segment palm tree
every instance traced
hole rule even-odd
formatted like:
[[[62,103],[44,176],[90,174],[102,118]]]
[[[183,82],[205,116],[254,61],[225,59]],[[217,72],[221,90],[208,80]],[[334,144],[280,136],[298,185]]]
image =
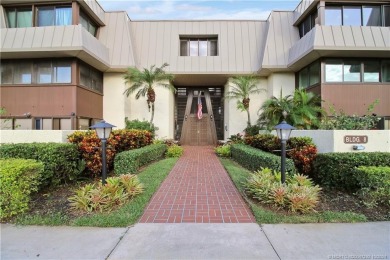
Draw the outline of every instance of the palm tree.
[[[258,121],[259,125],[264,127],[268,130],[272,130],[274,126],[280,123],[284,118],[283,112],[285,111],[289,114],[292,109],[293,105],[293,99],[291,95],[286,95],[288,96],[283,97],[282,90],[280,92],[280,97],[278,98],[274,96],[270,99],[266,100],[260,108],[258,113],[260,114]]]
[[[258,120],[259,124],[265,126],[268,130],[272,130],[274,126],[281,122],[283,120],[299,129],[315,129],[319,127],[321,121],[320,117],[325,115],[325,111],[321,107],[321,98],[315,94],[307,92],[304,90],[295,90],[294,94],[283,97],[281,92],[279,98],[274,97],[264,102],[259,111],[260,115]],[[285,119],[283,115],[283,111],[288,112]]]
[[[321,117],[326,115],[325,111],[321,107],[321,97],[310,92],[306,92],[305,90],[295,90],[293,97],[293,104],[294,104],[293,108],[290,112],[290,118],[293,124],[299,129],[317,129],[320,125],[321,121]]]
[[[247,122],[247,126],[249,127],[251,126],[251,122],[249,110],[250,101],[249,94],[258,94],[266,89],[259,89],[257,85],[258,80],[256,76],[252,75],[247,76],[235,76],[231,81],[229,86],[233,89],[226,94],[225,98],[230,99],[237,99],[237,108],[243,111],[247,112],[248,121]]]
[[[135,98],[139,99],[140,96],[144,97],[147,96],[147,101],[149,112],[151,111],[151,116],[150,123],[153,123],[155,107],[154,102],[155,104],[156,95],[153,87],[163,87],[168,89],[174,93],[176,93],[176,89],[169,83],[173,80],[174,76],[165,72],[164,68],[170,65],[165,63],[160,67],[155,68],[155,65],[151,66],[149,70],[145,68],[141,72],[138,68],[132,67],[128,68],[128,70],[124,76],[125,83],[130,85],[130,87],[126,89],[124,93],[127,97],[131,94],[137,91]]]

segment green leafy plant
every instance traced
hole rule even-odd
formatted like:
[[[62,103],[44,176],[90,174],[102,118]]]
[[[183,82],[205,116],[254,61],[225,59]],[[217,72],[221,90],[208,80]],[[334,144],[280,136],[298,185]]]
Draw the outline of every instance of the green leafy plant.
[[[114,170],[116,174],[136,173],[140,167],[146,164],[163,157],[167,149],[167,145],[163,144],[154,144],[142,148],[123,152],[118,154],[115,159],[114,166]]]
[[[113,130],[107,141],[106,160],[107,158],[107,169],[112,169],[115,156],[120,152],[135,149],[146,146],[152,143],[152,136],[150,132],[145,130],[125,130]],[[76,131],[68,137],[69,142],[76,144],[83,160],[85,161],[88,172],[93,176],[99,175],[102,169],[101,146],[101,141],[96,134],[95,131]]]
[[[230,145],[229,144],[225,144],[225,145],[215,147],[214,149],[217,155],[221,157],[230,157],[231,155]]]
[[[252,126],[248,126],[244,131],[245,131],[245,137],[252,136],[259,134],[259,132],[261,129],[261,127],[257,125],[250,125]]]
[[[249,96],[252,94],[257,94],[267,90],[265,89],[260,89],[257,85],[259,80],[256,75],[249,75],[245,76],[237,76],[233,77],[229,83],[229,86],[231,89],[225,96],[226,99],[237,99],[237,109],[247,112],[247,127],[251,126],[250,112],[249,111],[250,100]]]
[[[73,210],[79,210],[89,212],[95,211],[108,212],[121,205],[135,196],[143,192],[143,185],[139,181],[138,176],[127,174],[117,177],[113,177],[107,178],[107,183],[104,185],[100,184],[88,184],[76,190],[76,194],[72,196],[68,199]]]
[[[247,145],[241,144],[231,144],[231,151],[232,159],[240,164],[244,167],[250,170],[255,171],[265,167],[269,168],[273,170],[280,171],[281,167],[281,158],[278,156],[271,153],[265,152]],[[296,170],[293,161],[290,159],[286,159],[286,171],[288,174],[292,174],[296,172]]]
[[[313,142],[311,138],[307,137],[291,137],[287,142],[287,157],[293,160],[295,166],[299,172],[308,175],[312,175],[313,167],[313,163],[316,157],[317,153],[317,149]],[[280,155],[280,141],[276,136],[269,134],[257,134],[259,135],[249,136],[245,137],[245,142],[246,144],[264,151]]]
[[[17,159],[0,159],[1,168],[0,169],[0,219],[5,219],[14,215],[25,212],[27,210],[30,199],[30,194],[38,190],[39,178],[42,174],[44,170],[44,166],[43,163],[33,160]]]
[[[280,172],[275,171],[268,168],[262,168],[262,169],[254,172],[247,180],[245,187],[247,193],[254,198],[266,204],[269,204],[277,208],[282,208],[293,212],[306,213],[313,212],[319,201],[319,194],[322,189],[318,186],[313,185],[312,181],[308,177],[301,175],[293,175],[287,176],[287,181],[288,185],[281,184],[280,179]]]
[[[329,108],[331,115],[330,117],[327,117],[322,120],[320,128],[327,130],[366,130],[375,128],[377,124],[381,118],[374,114],[373,111],[375,107],[379,102],[378,99],[368,106],[366,114],[365,116],[349,115],[345,114],[342,110],[336,111],[333,106]]]
[[[149,131],[152,135],[152,139],[153,138],[155,137],[155,133],[159,128],[154,125],[154,124],[147,121],[139,121],[138,119],[132,120],[128,120],[128,118],[126,116],[125,121],[126,129],[130,129],[143,130]]]
[[[374,207],[378,205],[384,205],[390,208],[390,166],[386,167],[364,166],[357,167],[356,176],[358,183],[361,188],[357,192],[358,195],[366,205],[370,207]]]
[[[166,153],[166,157],[170,158],[173,157],[181,157],[184,151],[184,150],[181,146],[174,144],[175,145],[168,146],[167,152]]]
[[[51,143],[23,143],[19,144],[4,144],[0,146],[0,158],[14,158],[31,159],[41,161],[44,165],[44,171],[38,176],[40,185],[39,189],[49,185],[57,185],[63,182],[72,181],[76,179],[82,172],[85,166],[80,159],[80,155],[77,149],[77,146],[73,144]]]
[[[360,189],[361,187],[358,180],[357,167],[362,166],[379,166],[390,167],[390,154],[385,152],[366,152],[354,153],[330,153],[318,154],[314,162],[314,170],[315,178],[324,186],[342,190],[352,191],[354,192]]]
[[[137,92],[135,96],[136,99],[147,96],[147,101],[149,112],[151,108],[151,117],[150,122],[152,126],[154,116],[156,95],[154,89],[156,86],[165,88],[169,90],[173,93],[176,93],[176,90],[173,85],[169,82],[173,81],[174,75],[165,72],[165,68],[170,65],[168,63],[164,63],[161,67],[152,66],[148,69],[144,68],[142,72],[137,67],[129,67],[128,70],[124,76],[125,83],[131,85],[125,91],[124,93],[127,97],[135,92]]]
[[[243,135],[239,133],[235,134],[237,135],[232,135],[228,138],[228,142],[229,144],[240,143],[244,143]]]
[[[305,90],[296,90],[292,95],[283,96],[282,91],[279,98],[274,96],[270,99],[266,100],[258,111],[259,115],[258,124],[268,130],[272,130],[274,126],[278,124],[283,120],[299,129],[317,129],[320,125],[321,117],[326,115],[325,111],[321,107],[321,97],[310,92],[306,92]],[[285,119],[283,113],[285,111],[287,112],[287,116]]]

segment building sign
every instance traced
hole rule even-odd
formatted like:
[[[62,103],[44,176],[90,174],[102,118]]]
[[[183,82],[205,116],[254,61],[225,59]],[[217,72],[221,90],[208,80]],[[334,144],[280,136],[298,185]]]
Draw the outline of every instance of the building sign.
[[[347,144],[362,144],[362,143],[364,144],[368,142],[368,136],[351,136],[347,135],[349,136],[344,136],[344,143]]]

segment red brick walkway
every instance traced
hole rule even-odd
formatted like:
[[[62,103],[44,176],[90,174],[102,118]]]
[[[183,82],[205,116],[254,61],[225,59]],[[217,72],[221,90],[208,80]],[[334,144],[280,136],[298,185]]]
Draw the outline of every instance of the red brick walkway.
[[[140,220],[141,223],[243,223],[254,222],[254,217],[250,211],[215,154],[212,147],[198,146],[185,146],[183,155],[178,161],[168,176],[152,199]]]

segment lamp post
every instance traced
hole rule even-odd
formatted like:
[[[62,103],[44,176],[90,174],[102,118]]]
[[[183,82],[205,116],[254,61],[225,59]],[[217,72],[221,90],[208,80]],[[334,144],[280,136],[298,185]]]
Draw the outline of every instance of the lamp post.
[[[282,149],[281,150],[281,183],[284,184],[285,182],[285,174],[286,154],[286,143],[290,136],[292,130],[296,128],[290,125],[284,120],[273,128],[276,130],[278,138],[281,140]]]
[[[115,127],[115,126],[105,122],[104,120],[103,120],[90,127],[91,129],[95,129],[96,133],[101,140],[102,144],[102,184],[104,185],[106,182],[106,144],[107,140],[109,137],[113,127]]]

